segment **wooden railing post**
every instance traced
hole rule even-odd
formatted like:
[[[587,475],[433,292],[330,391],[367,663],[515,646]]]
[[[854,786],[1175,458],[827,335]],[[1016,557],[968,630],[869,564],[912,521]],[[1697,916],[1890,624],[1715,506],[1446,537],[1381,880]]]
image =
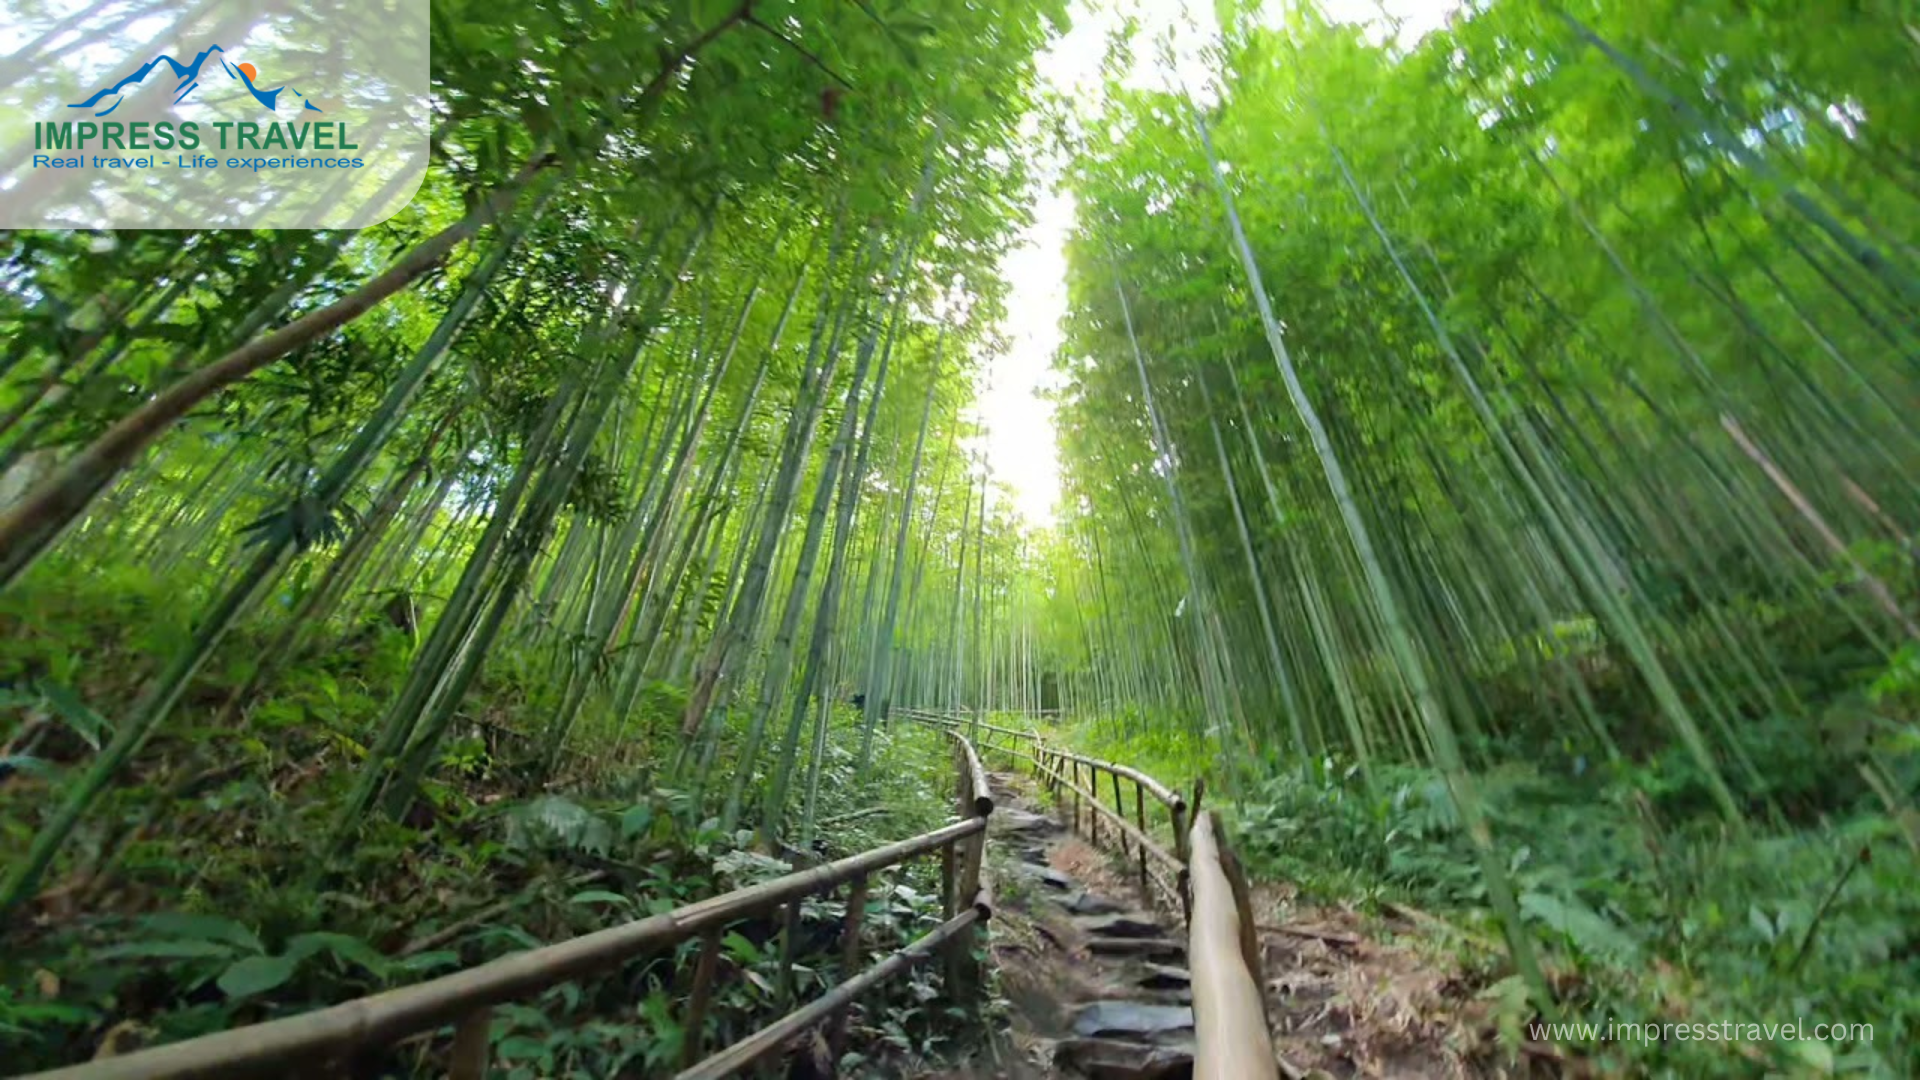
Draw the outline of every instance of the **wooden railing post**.
[[[979,888],[984,851],[985,835],[984,830],[964,840],[965,847],[962,852],[956,899],[958,906],[971,905]],[[970,796],[964,803],[970,806],[972,801]]]
[[[1191,859],[1190,815],[1197,809],[1204,792],[1203,782],[1196,785],[1195,799],[1190,803],[1177,803],[1169,809],[1175,836],[1176,855],[1183,864],[1189,863]]]
[[[1081,831],[1080,820],[1079,765],[1078,761],[1068,761],[1072,771],[1071,781],[1067,784],[1068,794],[1072,804],[1073,830],[1077,833]]]
[[[1060,765],[1071,765],[1073,769],[1073,780],[1067,780],[1062,785],[1066,790],[1066,798],[1073,814],[1073,832],[1079,832],[1079,763],[1073,763],[1060,758]],[[1057,768],[1054,774],[1061,774]]]
[[[959,740],[955,739],[952,744],[952,757],[955,769],[955,794],[960,816],[963,820],[970,815],[968,793],[971,778],[966,761],[965,753]]]
[[[801,928],[803,899],[797,898],[785,905],[785,917],[783,922],[780,976],[777,991],[777,1006],[782,1013],[790,1010],[796,991],[793,969],[796,958],[796,939]]]
[[[987,830],[983,828],[963,841],[958,856],[957,876],[947,917],[951,919],[960,909],[977,906],[980,902]],[[976,996],[975,991],[982,983],[974,962],[974,947],[979,931],[977,926],[954,936],[948,946],[948,987],[952,997],[963,1002],[972,1002]],[[960,772],[958,810],[961,818],[989,816],[991,812],[991,796],[984,788],[984,773],[974,771],[972,754],[964,744],[956,744]]]
[[[869,888],[869,877],[862,873],[852,880],[843,925],[842,982],[857,976],[862,954],[861,936]],[[844,1005],[833,1012],[827,1040],[832,1061],[836,1063],[843,1057],[848,1009]]]
[[[466,1015],[457,1026],[452,1049],[449,1072],[450,1080],[484,1080],[489,1069],[490,1033],[493,1010],[489,1007],[476,1010]]]
[[[1181,878],[1176,885],[1184,917],[1190,924],[1192,917],[1192,898],[1190,884],[1190,871],[1192,860],[1192,852],[1189,822],[1189,815],[1198,805],[1204,793],[1204,780],[1196,784],[1194,803],[1190,805],[1178,801],[1169,810],[1175,837],[1176,857],[1182,867]]]
[[[950,842],[941,848],[941,879],[942,917],[943,921],[951,921],[957,910],[957,889],[956,856],[954,843]],[[952,967],[949,963],[949,975]]]
[[[701,1059],[704,1045],[705,1023],[720,950],[721,936],[717,929],[704,934],[695,970],[694,983],[684,1024],[681,1063],[683,1070]]]
[[[1143,834],[1149,834],[1145,814],[1145,786],[1136,781],[1135,817],[1137,826]],[[1146,846],[1140,845],[1138,851],[1138,866],[1141,891],[1145,894],[1149,887],[1149,872]]]
[[[1099,797],[1098,782],[1099,771],[1097,766],[1088,763],[1086,788],[1091,802],[1097,803]],[[1099,815],[1093,807],[1089,805],[1088,810],[1090,842],[1097,846],[1099,842]],[[1079,776],[1076,772],[1076,783]]]

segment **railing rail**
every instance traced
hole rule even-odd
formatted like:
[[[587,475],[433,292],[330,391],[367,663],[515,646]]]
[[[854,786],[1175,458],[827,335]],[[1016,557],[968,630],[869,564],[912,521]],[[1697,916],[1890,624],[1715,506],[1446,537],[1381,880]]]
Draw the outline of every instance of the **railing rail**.
[[[1228,870],[1230,860],[1221,847],[1214,813],[1197,814],[1193,825],[1188,877],[1191,889],[1188,960],[1195,1021],[1196,1053],[1194,1067],[1195,1080],[1278,1080],[1278,1070],[1261,987],[1258,944],[1243,882],[1238,888]]]
[[[1103,821],[1125,856],[1137,860],[1143,894],[1167,898],[1186,918],[1196,1040],[1194,1075],[1198,1080],[1277,1080],[1279,1069],[1266,1016],[1257,936],[1246,884],[1231,853],[1225,849],[1216,815],[1197,812],[1203,793],[1197,786],[1193,803],[1154,778],[1129,767],[1076,754],[1048,745],[1038,734],[986,723],[969,714],[965,719],[918,710],[895,710],[896,715],[959,735],[963,730],[1003,736],[1027,746],[998,745],[982,734],[979,747],[1027,762],[1070,812],[1075,831],[1081,831],[1083,803],[1088,838],[1099,844]],[[1149,796],[1166,809],[1176,849],[1172,854],[1151,834],[1145,806]],[[1134,783],[1134,821],[1127,820],[1121,780]],[[1114,806],[1106,806],[1098,792],[1102,775],[1110,780]],[[1177,885],[1155,870],[1150,861],[1173,871]]]
[[[1103,822],[1119,837],[1123,855],[1136,859],[1143,889],[1153,883],[1174,908],[1184,910],[1184,888],[1151,871],[1149,858],[1162,864],[1177,877],[1185,870],[1188,812],[1186,798],[1154,778],[1133,768],[1069,752],[1046,743],[1037,733],[995,725],[971,716],[963,719],[915,709],[895,709],[896,716],[951,732],[974,732],[980,739],[980,746],[1029,762],[1057,798],[1064,795],[1077,831],[1084,815],[1091,838],[1098,843]],[[1149,798],[1164,809],[1174,850],[1171,854],[1153,835],[1146,804]],[[1133,785],[1132,822],[1127,821],[1128,807],[1122,780]],[[1103,778],[1110,784],[1112,805],[1108,807],[1099,791]],[[996,745],[991,737],[997,735],[1026,747]]]
[[[1083,756],[1048,745],[1048,750],[1055,755],[1132,781],[1165,806],[1185,808],[1185,800],[1183,796],[1151,776],[1124,765]],[[970,730],[974,729],[1046,745],[1036,732],[1018,730],[971,719],[963,720],[921,710],[895,708],[894,713],[917,721],[943,726],[955,725]]]
[[[1184,894],[1179,882],[1187,867],[1180,855],[1169,851],[1149,833],[1142,800],[1136,799],[1136,821],[1127,821],[1122,810],[1105,806],[1095,791],[1068,777],[1046,759],[1009,748],[989,747],[1031,763],[1036,774],[1045,780],[1057,799],[1064,793],[1078,832],[1084,810],[1092,839],[1097,843],[1100,837],[1099,822],[1103,820],[1119,835],[1123,855],[1138,859],[1143,889],[1151,883],[1174,910],[1184,910]],[[1149,866],[1149,857],[1174,875],[1172,882]],[[1116,789],[1115,802],[1123,805],[1124,799]],[[1176,816],[1174,827],[1178,836],[1179,824]]]
[[[948,731],[955,744],[959,820],[938,829],[667,912],[533,950],[516,953],[438,978],[294,1016],[32,1075],[22,1080],[170,1080],[259,1077],[323,1071],[416,1034],[455,1024],[450,1074],[456,1080],[478,1080],[486,1075],[492,1008],[699,937],[703,939],[685,1016],[686,1052],[676,1080],[717,1080],[745,1068],[821,1024],[830,1024],[830,1046],[838,1059],[847,1009],[861,994],[940,954],[946,956],[950,978],[959,983],[967,975],[973,932],[991,918],[991,893],[984,880],[984,846],[993,799],[980,758],[962,733]],[[706,1014],[726,925],[786,905],[792,929],[801,900],[848,884],[850,889],[843,931],[843,968],[850,973],[861,961],[860,935],[870,875],[937,850],[942,858],[944,920],[941,925],[816,999],[709,1057],[701,1059]]]
[[[960,719],[939,713],[923,710],[897,707],[892,710],[893,714],[919,722],[945,726],[959,726],[968,729],[1003,735],[1022,740],[1039,741],[1037,733],[1000,726],[974,718]]]

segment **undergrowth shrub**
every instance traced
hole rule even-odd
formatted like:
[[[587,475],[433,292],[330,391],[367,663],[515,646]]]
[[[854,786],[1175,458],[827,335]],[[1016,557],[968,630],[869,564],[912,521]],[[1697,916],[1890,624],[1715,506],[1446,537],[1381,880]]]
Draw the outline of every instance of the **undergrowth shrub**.
[[[1527,931],[1549,947],[1575,1015],[1647,1022],[1688,1019],[1873,1023],[1874,1040],[1841,1047],[1775,1047],[1784,1061],[1806,1065],[1805,1053],[1877,1076],[1907,1076],[1920,1061],[1920,890],[1920,858],[1904,822],[1855,798],[1853,813],[1819,827],[1766,829],[1743,835],[1704,813],[1684,754],[1578,779],[1515,762],[1478,776],[1480,796],[1507,861]],[[1437,771],[1396,766],[1377,770],[1370,791],[1356,768],[1331,776],[1273,774],[1239,799],[1231,819],[1237,844],[1256,878],[1294,882],[1309,901],[1397,902],[1449,913],[1494,934],[1484,885]],[[1665,1067],[1689,1076],[1730,1067],[1728,1047],[1616,1047],[1606,1050],[1628,1071]],[[1779,790],[1791,790],[1798,764],[1782,771]]]

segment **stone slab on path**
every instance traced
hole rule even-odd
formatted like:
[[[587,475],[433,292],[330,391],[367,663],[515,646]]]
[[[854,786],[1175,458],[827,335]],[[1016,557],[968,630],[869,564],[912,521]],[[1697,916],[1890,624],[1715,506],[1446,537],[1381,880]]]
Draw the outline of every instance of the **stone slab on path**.
[[[1020,868],[1026,875],[1057,892],[1071,893],[1079,887],[1070,876],[1048,866],[1032,863]],[[1041,859],[1045,857],[1042,852]]]
[[[1052,817],[1011,807],[997,807],[990,821],[993,832],[1000,834],[1048,834],[1060,831],[1062,827],[1059,822]]]
[[[1194,1020],[1191,1006],[1148,1003],[1119,1000],[1103,1000],[1084,1005],[1073,1012],[1071,1023],[1074,1034],[1084,1037],[1139,1042],[1157,1042],[1192,1031]]]
[[[1087,950],[1096,957],[1141,957],[1151,960],[1171,960],[1185,958],[1185,947],[1180,943],[1165,939],[1143,938],[1093,938],[1087,942]]]
[[[1054,1060],[1057,1065],[1072,1069],[1092,1080],[1189,1080],[1193,1071],[1193,1054],[1187,1047],[1145,1046],[1135,1043],[1101,1039],[1076,1038],[1062,1041],[1055,1046]]]
[[[1031,886],[1008,890],[994,920],[991,940],[1012,1019],[1007,1034],[1013,1053],[994,1062],[993,1080],[1181,1080],[1192,1075],[1193,1022],[1188,981],[1179,967],[1156,968],[1155,963],[1184,964],[1184,932],[1177,912],[1161,915],[1152,908],[1154,898],[1138,892],[1134,864],[1091,843],[1042,810],[1029,781],[1023,776],[996,788],[995,835],[988,852],[1000,871]]]
[[[1088,934],[1095,937],[1137,939],[1158,938],[1166,933],[1166,929],[1148,917],[1135,914],[1118,914],[1095,918],[1081,918],[1077,924]]]
[[[1137,984],[1144,989],[1155,990],[1173,990],[1190,988],[1191,976],[1187,969],[1148,962],[1141,965],[1141,970],[1145,973],[1137,980]]]
[[[1119,914],[1126,910],[1122,905],[1086,890],[1083,890],[1068,898],[1062,905],[1067,911],[1075,915],[1094,916]]]

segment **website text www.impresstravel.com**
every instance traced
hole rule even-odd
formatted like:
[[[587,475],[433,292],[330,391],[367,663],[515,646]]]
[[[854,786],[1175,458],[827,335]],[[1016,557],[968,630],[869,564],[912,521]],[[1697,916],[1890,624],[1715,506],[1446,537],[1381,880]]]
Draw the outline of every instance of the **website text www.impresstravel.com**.
[[[1873,1024],[1798,1020],[1782,1022],[1724,1021],[1698,1022],[1647,1022],[1615,1021],[1610,1018],[1605,1022],[1533,1022],[1528,1025],[1528,1036],[1534,1040],[1566,1044],[1605,1042],[1634,1042],[1650,1045],[1673,1042],[1792,1042],[1806,1040],[1833,1043],[1870,1043],[1873,1039]]]

